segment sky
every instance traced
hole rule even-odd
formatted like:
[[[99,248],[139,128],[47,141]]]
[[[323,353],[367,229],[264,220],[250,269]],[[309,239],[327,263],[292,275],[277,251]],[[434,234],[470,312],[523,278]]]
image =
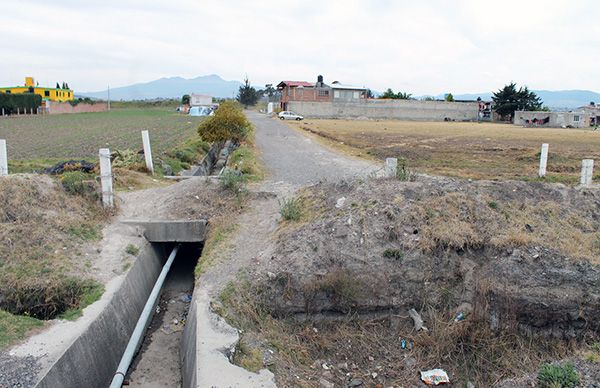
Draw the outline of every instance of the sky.
[[[0,0],[0,86],[22,85],[26,76],[33,76],[42,85],[52,86],[65,80],[76,92],[88,92],[175,76],[190,78],[215,73],[228,80],[242,80],[246,74],[254,86],[286,80],[316,81],[317,74],[322,74],[327,82],[338,81],[382,91],[387,88],[419,95],[491,92],[512,81],[535,90],[584,89],[600,92],[600,30],[596,2],[591,0],[505,0],[496,2],[477,0],[430,0],[426,1],[390,0],[303,0],[299,1],[197,0],[157,1],[148,0]]]

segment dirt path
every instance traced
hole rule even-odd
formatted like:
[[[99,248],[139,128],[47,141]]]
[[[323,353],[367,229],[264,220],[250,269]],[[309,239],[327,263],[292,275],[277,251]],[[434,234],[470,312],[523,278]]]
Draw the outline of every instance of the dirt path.
[[[337,180],[360,176],[365,176],[379,168],[366,161],[352,158],[335,153],[314,142],[309,138],[292,129],[281,121],[256,112],[246,111],[246,115],[256,128],[256,142],[262,153],[263,160],[271,174],[267,179],[276,182],[283,182],[296,186],[307,185],[324,180]]]

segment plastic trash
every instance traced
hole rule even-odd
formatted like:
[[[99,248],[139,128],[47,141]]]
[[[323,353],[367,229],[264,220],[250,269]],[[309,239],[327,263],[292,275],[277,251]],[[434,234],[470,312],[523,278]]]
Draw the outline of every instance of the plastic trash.
[[[454,319],[455,322],[459,322],[464,320],[465,318],[465,314],[463,312],[459,312],[461,313],[458,313]]]
[[[441,384],[450,383],[449,377],[445,371],[441,369],[433,369],[426,371],[420,371],[421,379],[425,384],[430,385],[437,385]]]
[[[403,339],[401,341],[401,349],[406,349],[406,341],[407,340]]]

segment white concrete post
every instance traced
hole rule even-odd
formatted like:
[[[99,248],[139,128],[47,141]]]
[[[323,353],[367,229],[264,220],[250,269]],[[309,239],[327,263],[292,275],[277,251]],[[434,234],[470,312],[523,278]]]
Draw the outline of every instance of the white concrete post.
[[[592,183],[593,172],[594,160],[590,159],[583,159],[582,162],[581,176],[580,183],[583,186],[590,186]]]
[[[395,177],[397,173],[397,158],[386,158],[385,167],[385,176],[389,178]]]
[[[0,139],[0,176],[4,176],[8,175],[8,160],[7,153],[6,140],[2,139]]]
[[[99,149],[100,169],[101,184],[102,196],[102,202],[105,207],[112,207],[114,203],[113,198],[113,191],[112,176],[110,156],[110,150],[106,148]]]
[[[148,130],[144,130],[143,132],[142,130],[143,146],[144,154],[146,166],[152,175],[154,174],[151,147]]]
[[[539,174],[538,172],[539,177],[544,177],[546,174],[548,151],[549,144],[545,143],[543,143],[541,147],[540,161],[539,170]]]
[[[6,109],[2,108],[2,116],[5,116],[5,110]]]

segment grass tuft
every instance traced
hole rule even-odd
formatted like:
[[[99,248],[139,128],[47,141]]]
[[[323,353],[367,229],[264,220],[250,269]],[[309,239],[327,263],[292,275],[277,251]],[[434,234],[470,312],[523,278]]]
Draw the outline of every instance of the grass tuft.
[[[572,364],[570,362],[563,365],[549,364],[543,364],[539,371],[537,379],[540,388],[573,388],[579,385],[580,381],[579,377]]]
[[[283,219],[289,221],[298,221],[302,216],[302,212],[301,207],[300,200],[296,198],[292,198],[290,199],[283,199],[283,201],[280,201],[280,214]]]

